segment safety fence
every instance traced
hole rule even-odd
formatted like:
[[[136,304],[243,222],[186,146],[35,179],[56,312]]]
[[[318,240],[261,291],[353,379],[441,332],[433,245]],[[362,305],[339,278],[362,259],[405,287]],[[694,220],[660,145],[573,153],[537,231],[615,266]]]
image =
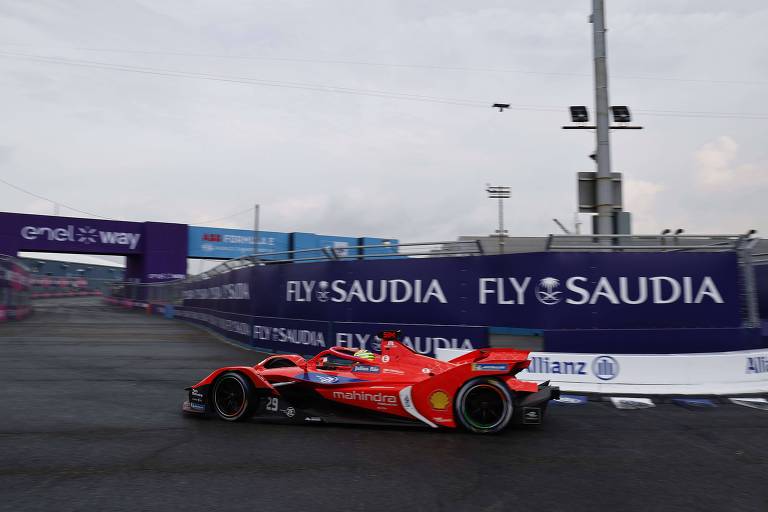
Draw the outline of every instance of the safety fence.
[[[35,299],[70,297],[93,296],[102,295],[102,288],[108,288],[115,280],[109,280],[95,279],[83,277],[51,276],[30,274],[29,280],[30,298]]]
[[[8,256],[0,255],[0,322],[23,319],[31,313],[30,300],[29,273],[28,269],[19,261],[15,258]]]

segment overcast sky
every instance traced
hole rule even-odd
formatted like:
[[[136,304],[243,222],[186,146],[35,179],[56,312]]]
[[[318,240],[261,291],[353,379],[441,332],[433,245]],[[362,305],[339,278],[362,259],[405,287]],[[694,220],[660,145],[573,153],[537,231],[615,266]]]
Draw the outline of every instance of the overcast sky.
[[[594,148],[593,132],[560,130],[568,122],[567,105],[593,103],[589,0],[293,1],[97,0],[61,1],[4,0],[0,5],[0,178],[38,194],[109,218],[198,224],[261,204],[262,229],[434,240],[492,232],[496,222],[496,204],[485,197],[485,183],[512,186],[506,217],[511,235],[541,235],[556,231],[553,216],[572,225],[576,202],[575,172],[595,169],[587,156]],[[692,233],[741,232],[753,227],[768,234],[768,30],[768,4],[763,0],[607,0],[610,104],[628,104],[645,130],[612,132],[614,170],[625,173],[625,208],[633,213],[635,233],[681,227]],[[52,214],[53,205],[0,184],[0,210]],[[251,228],[253,216],[247,212],[212,225]],[[496,101],[527,108],[500,113],[489,108]],[[739,115],[696,117],[698,112],[760,114],[756,120]],[[84,216],[61,207],[62,215]],[[349,93],[327,92],[326,88],[342,88]]]

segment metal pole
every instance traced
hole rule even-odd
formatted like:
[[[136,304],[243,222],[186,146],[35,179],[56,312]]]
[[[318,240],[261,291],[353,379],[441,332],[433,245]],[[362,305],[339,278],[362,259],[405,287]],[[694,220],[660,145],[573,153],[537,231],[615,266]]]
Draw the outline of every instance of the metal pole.
[[[750,241],[741,244],[739,251],[742,257],[742,270],[744,278],[744,285],[747,319],[747,327],[760,327],[760,318],[757,297],[752,249],[756,241]]]
[[[503,199],[499,197],[498,201],[499,209],[499,253],[502,254],[504,253],[504,232],[503,209]]]
[[[255,203],[254,210],[254,253],[258,259],[259,247],[259,237],[260,205]]]
[[[591,20],[593,27],[593,35],[595,94],[596,128],[597,150],[596,154],[597,168],[597,188],[596,192],[597,214],[597,234],[613,234],[613,203],[611,178],[610,133],[608,86],[605,27],[604,0],[593,0],[593,14]]]

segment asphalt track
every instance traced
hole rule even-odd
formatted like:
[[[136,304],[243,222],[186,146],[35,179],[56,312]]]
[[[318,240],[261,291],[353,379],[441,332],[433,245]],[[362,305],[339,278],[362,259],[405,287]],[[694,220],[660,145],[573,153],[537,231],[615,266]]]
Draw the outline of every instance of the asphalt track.
[[[40,300],[31,319],[0,326],[0,370],[3,409],[0,415],[0,511],[224,510],[305,511],[387,510],[556,511],[768,511],[768,412],[727,404],[711,409],[688,409],[669,404],[652,409],[623,411],[601,402],[552,408],[545,426],[488,436],[406,429],[345,427],[319,425],[287,426],[251,423],[235,424],[184,417],[179,411],[184,388],[217,366],[257,362],[259,354],[221,342],[205,332],[186,324],[101,305],[98,298]]]

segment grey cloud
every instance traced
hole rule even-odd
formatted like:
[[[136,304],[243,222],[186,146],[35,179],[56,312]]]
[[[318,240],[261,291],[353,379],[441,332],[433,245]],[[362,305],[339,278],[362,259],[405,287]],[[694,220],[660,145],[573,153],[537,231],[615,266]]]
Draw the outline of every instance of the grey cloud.
[[[562,131],[568,104],[592,104],[589,1],[371,2],[106,2],[80,0],[69,2],[8,2],[0,6],[0,27],[7,50],[138,66],[449,97],[559,107],[559,112],[508,111],[291,89],[163,77],[0,58],[6,122],[0,125],[4,143],[15,150],[0,161],[1,176],[47,196],[112,217],[197,223],[261,202],[265,229],[390,236],[413,240],[486,233],[495,228],[495,203],[484,197],[485,182],[512,185],[514,197],[506,203],[511,233],[537,236],[554,230],[551,217],[570,219],[575,208],[575,171],[591,170],[592,135]],[[762,86],[625,78],[638,76],[768,81],[766,25],[768,10],[761,1],[610,1],[608,7],[612,102],[630,104],[634,110],[768,111]],[[724,135],[739,144],[734,165],[759,169],[766,160],[764,120],[669,118],[635,114],[646,130],[639,133],[614,133],[614,164],[628,179],[628,207],[636,208],[637,227],[652,230],[674,223],[690,231],[739,231],[753,226],[767,231],[764,181],[720,193],[695,186],[702,170],[695,154]],[[471,68],[556,71],[565,76],[158,54],[154,50],[197,54],[425,64]],[[2,189],[4,209],[22,211],[46,206],[11,190]],[[220,224],[248,228],[251,216],[245,214]],[[93,52],[81,48],[146,50],[151,53]]]

